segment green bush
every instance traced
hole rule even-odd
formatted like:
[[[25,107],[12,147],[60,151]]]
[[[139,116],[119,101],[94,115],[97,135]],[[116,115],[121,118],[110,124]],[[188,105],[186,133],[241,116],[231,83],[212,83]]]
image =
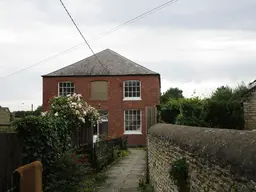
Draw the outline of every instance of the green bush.
[[[23,138],[23,159],[22,157],[23,165],[39,159],[43,165],[43,185],[45,191],[73,191],[77,191],[76,187],[87,174],[89,168],[86,163],[81,163],[79,159],[70,158],[70,152],[72,145],[71,137],[73,132],[76,128],[80,128],[87,124],[95,123],[99,116],[99,115],[96,109],[88,105],[82,100],[80,95],[74,94],[75,95],[64,97],[56,97],[51,100],[50,110],[37,117],[35,116],[27,116],[22,119],[15,121],[13,124],[17,131],[19,136]]]
[[[243,108],[240,101],[232,100],[228,101],[222,100],[221,101],[210,99],[201,100],[197,98],[190,99],[186,99],[170,100],[166,106],[162,107],[161,111],[162,119],[167,123],[192,126],[197,126],[217,128],[239,129],[243,129],[244,125],[244,117]]]
[[[242,106],[240,102],[236,101],[225,101],[207,100],[207,102],[205,102],[204,109],[204,120],[208,123],[210,127],[222,128],[235,129],[243,129],[244,125],[244,114]]]
[[[81,187],[81,182],[87,177],[91,177],[95,174],[93,169],[92,169],[87,156],[85,155],[78,155],[69,151],[65,153],[52,165],[52,168],[51,173],[47,175],[48,181],[46,185],[45,191],[50,191],[48,192],[54,191],[58,192],[67,191],[78,191],[82,186]]]
[[[243,107],[241,103],[243,95],[248,91],[248,89],[243,82],[237,86],[237,87],[233,89],[228,86],[222,86],[216,89],[209,98],[204,99],[194,98],[184,98],[179,94],[183,92],[176,88],[170,88],[166,93],[162,95],[162,99],[160,111],[161,111],[161,120],[167,123],[194,126],[200,126],[217,128],[240,129],[244,129],[244,116]]]
[[[27,164],[36,160],[41,160],[44,167],[44,172],[47,173],[49,168],[61,155],[63,152],[70,148],[70,135],[66,134],[68,128],[62,118],[53,118],[49,116],[42,117],[42,116],[37,117],[33,116],[28,116],[24,118],[15,122],[14,123],[14,127],[15,126],[19,136],[23,138],[23,164]]]

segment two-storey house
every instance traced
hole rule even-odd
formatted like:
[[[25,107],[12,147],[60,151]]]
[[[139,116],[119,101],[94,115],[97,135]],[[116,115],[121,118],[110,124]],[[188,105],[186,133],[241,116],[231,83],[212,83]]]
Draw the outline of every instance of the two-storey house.
[[[107,122],[107,130],[108,136],[113,136],[128,135],[128,145],[146,145],[146,126],[145,111],[146,107],[154,107],[159,105],[160,95],[160,75],[128,59],[109,49],[106,49],[96,54],[97,58],[93,55],[87,58],[68,66],[43,76],[43,109],[47,111],[49,104],[49,100],[55,96],[64,96],[68,94],[77,93],[81,94],[86,102],[100,111],[104,116],[104,122]]]

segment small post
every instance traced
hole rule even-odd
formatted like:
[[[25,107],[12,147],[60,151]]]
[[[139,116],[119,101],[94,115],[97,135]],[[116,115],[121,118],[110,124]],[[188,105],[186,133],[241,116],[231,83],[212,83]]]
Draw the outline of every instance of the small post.
[[[42,187],[42,164],[38,161],[36,161],[21,167],[15,170],[14,175],[14,180],[15,184],[18,184],[18,188],[19,192],[43,192]]]

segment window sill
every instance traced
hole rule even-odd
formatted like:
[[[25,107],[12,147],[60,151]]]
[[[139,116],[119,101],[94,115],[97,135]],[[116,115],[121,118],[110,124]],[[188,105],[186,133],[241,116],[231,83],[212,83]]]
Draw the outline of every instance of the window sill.
[[[126,131],[125,130],[124,135],[142,135],[142,132],[140,131]]]
[[[143,100],[139,97],[126,97],[128,98],[123,98],[123,101],[139,101]]]

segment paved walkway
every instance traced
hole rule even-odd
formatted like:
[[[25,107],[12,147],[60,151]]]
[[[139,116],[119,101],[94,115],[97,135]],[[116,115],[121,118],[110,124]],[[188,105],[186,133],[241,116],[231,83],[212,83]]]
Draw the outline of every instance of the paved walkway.
[[[146,172],[146,156],[144,155],[147,153],[143,150],[130,149],[130,154],[122,160],[121,160],[116,164],[111,167],[110,168],[106,173],[108,177],[105,183],[99,188],[98,192],[135,192],[137,191],[138,183],[139,179],[140,179],[142,174]]]

